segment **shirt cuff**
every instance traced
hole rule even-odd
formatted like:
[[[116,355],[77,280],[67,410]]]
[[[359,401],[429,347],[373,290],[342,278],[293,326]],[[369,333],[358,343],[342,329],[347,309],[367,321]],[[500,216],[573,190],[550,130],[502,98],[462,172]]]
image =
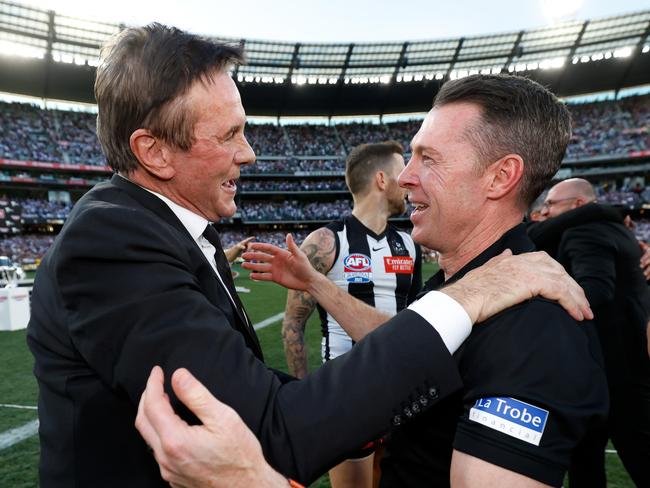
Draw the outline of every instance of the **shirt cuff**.
[[[472,324],[470,318],[462,306],[452,298],[441,292],[435,291],[431,291],[407,307],[417,313],[428,322],[431,324],[441,337],[445,345],[452,355],[469,335],[472,329]]]

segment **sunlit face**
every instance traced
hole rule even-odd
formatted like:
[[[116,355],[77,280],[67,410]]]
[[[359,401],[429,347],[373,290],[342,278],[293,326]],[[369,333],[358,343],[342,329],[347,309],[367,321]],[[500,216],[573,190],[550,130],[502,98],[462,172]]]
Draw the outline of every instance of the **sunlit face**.
[[[175,171],[174,176],[169,182],[170,190],[175,196],[177,202],[213,222],[223,218],[231,217],[236,211],[234,200],[236,193],[236,181],[239,177],[241,165],[254,162],[255,154],[244,136],[245,114],[237,88],[228,73],[219,73],[214,75],[213,79],[204,83],[196,81],[187,94],[189,100],[188,108],[195,111],[194,143],[188,151],[170,149],[170,159]]]
[[[544,219],[551,218],[577,207],[578,196],[574,194],[577,192],[573,186],[560,183],[550,189],[541,209],[541,214]]]
[[[386,192],[387,201],[390,215],[402,215],[406,210],[406,190],[400,187],[398,180],[399,176],[405,167],[404,158],[400,155],[395,153],[391,156],[393,161],[390,167],[386,172],[388,178]]]
[[[480,107],[469,103],[451,103],[430,111],[412,142],[412,157],[399,178],[399,185],[408,190],[408,198],[415,208],[411,215],[413,226],[412,236],[416,242],[443,253],[456,251],[481,219],[480,210],[485,202],[486,177],[477,171],[478,156],[474,148],[465,135],[465,130],[479,121]]]

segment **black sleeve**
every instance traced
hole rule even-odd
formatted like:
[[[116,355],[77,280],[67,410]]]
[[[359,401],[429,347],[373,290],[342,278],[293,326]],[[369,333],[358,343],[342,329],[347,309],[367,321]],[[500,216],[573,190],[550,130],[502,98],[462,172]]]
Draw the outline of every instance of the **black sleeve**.
[[[560,486],[570,461],[572,450],[591,426],[603,420],[607,410],[607,386],[596,345],[587,338],[583,325],[578,325],[556,304],[535,298],[526,304],[512,308],[479,326],[461,352],[460,366],[465,384],[463,412],[459,420],[454,442],[455,449],[549,485]]]
[[[407,305],[415,301],[418,295],[422,289],[422,254],[420,245],[414,242],[416,254],[414,262],[414,270],[411,282],[411,286],[407,298]]]
[[[617,251],[615,243],[605,235],[598,233],[594,227],[586,225],[573,228],[566,231],[563,236],[559,249],[558,260],[563,263],[569,263],[569,273],[584,290],[587,298],[592,308],[596,308],[613,301],[616,291],[616,257]]]
[[[462,386],[453,361],[440,337],[427,322],[414,312],[406,310],[368,335],[349,353],[329,362],[302,381],[282,381],[246,348],[242,335],[231,326],[223,310],[208,300],[198,276],[212,273],[204,259],[191,259],[190,252],[200,252],[192,242],[178,237],[169,225],[142,212],[101,207],[78,217],[59,242],[54,274],[72,342],[92,370],[112,391],[127,395],[132,403],[134,413],[151,368],[158,363],[168,375],[179,367],[186,367],[220,399],[234,408],[260,440],[266,458],[279,472],[307,484],[339,461],[347,453],[382,435],[391,428],[394,417],[401,409],[401,403],[418,389],[436,385],[436,397],[431,404]],[[180,405],[169,391],[176,409]]]

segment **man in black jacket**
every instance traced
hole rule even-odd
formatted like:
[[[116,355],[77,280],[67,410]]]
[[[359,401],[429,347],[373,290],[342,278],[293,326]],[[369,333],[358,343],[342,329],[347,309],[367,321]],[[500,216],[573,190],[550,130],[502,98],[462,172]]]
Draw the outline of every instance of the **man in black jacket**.
[[[621,214],[613,208],[594,203],[596,196],[591,183],[582,179],[570,179],[557,184],[548,192],[541,214],[549,220],[529,227],[529,233],[539,249],[545,250],[557,258],[584,289],[593,308],[610,390],[610,412],[607,429],[592,432],[590,436],[576,452],[570,472],[571,487],[597,487],[606,485],[604,466],[604,448],[610,436],[625,467],[637,486],[650,486],[650,472],[646,466],[650,456],[650,362],[647,351],[646,329],[650,307],[650,295],[639,262],[641,250],[634,236],[625,226]]]

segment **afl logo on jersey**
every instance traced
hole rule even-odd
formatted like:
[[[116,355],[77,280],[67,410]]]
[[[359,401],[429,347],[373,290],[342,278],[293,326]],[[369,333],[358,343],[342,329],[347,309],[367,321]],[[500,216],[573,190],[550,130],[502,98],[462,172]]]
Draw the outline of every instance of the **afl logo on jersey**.
[[[367,283],[371,281],[372,277],[371,261],[369,257],[363,254],[357,253],[346,256],[343,261],[344,269],[344,278],[349,283]]]

